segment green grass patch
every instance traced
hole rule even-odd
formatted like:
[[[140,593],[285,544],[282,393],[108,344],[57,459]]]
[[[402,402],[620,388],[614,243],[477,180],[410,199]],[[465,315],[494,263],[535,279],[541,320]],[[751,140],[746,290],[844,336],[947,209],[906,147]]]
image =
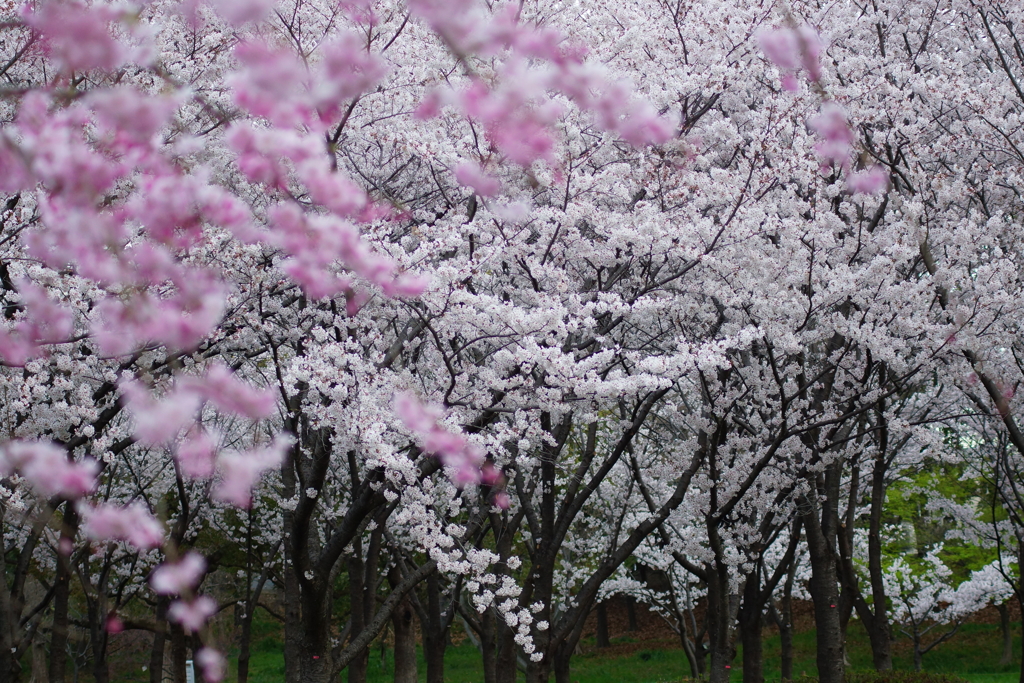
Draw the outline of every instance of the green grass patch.
[[[912,644],[904,638],[894,642],[894,662],[896,674],[883,679],[872,675],[870,647],[865,633],[858,622],[851,622],[847,643],[852,683],[953,683],[953,677],[971,683],[1019,683],[1019,662],[1000,666],[1001,638],[998,625],[966,624],[957,635],[925,656],[923,662],[925,672],[946,675],[921,678],[903,673],[913,670]],[[592,640],[582,643],[582,653],[572,657],[571,672],[572,683],[683,683],[689,680],[689,667],[683,651],[667,641],[643,643],[628,635],[614,640],[609,650],[596,649]],[[265,622],[254,629],[249,679],[251,683],[280,683],[285,678],[280,625]],[[446,650],[445,680],[449,683],[481,683],[483,675],[480,653],[470,642],[465,641]],[[794,636],[794,675],[814,683],[816,675],[814,630]],[[378,642],[371,650],[368,665],[368,683],[390,683],[393,679],[393,651]],[[767,683],[780,681],[780,638],[768,632],[764,645],[765,678]],[[738,683],[742,679],[742,651],[732,663],[730,679]],[[1019,658],[1020,644],[1019,624],[1015,630],[1015,658]],[[426,667],[420,650],[420,680],[425,680]],[[233,657],[230,680],[234,681],[236,661]]]

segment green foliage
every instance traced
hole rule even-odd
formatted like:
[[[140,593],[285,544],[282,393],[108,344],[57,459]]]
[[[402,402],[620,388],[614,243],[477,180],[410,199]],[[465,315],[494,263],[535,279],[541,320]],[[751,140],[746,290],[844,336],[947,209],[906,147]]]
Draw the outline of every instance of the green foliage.
[[[954,539],[947,540],[946,535],[955,523],[952,517],[927,508],[928,503],[938,498],[974,506],[980,518],[992,515],[983,502],[990,498],[984,480],[972,477],[965,464],[941,462],[932,460],[890,485],[886,496],[884,522],[888,530],[884,540],[883,552],[888,558],[901,557],[913,567],[935,546],[942,545],[938,556],[953,573],[951,582],[954,586],[969,578],[970,574],[996,559],[995,550],[976,544],[970,544]]]
[[[952,675],[929,672],[925,671],[921,672],[895,670],[886,672],[866,671],[852,671],[847,673],[845,679],[847,683],[966,683],[965,679]]]

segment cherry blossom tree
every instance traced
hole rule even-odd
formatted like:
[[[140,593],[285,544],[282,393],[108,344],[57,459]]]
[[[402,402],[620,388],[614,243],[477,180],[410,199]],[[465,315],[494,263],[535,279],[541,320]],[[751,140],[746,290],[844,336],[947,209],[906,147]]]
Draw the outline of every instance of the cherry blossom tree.
[[[109,679],[108,640],[125,627],[153,632],[151,681],[168,653],[180,678],[189,648],[205,681],[221,680],[227,662],[208,622],[226,608],[240,608],[243,652],[263,588],[271,581],[283,592],[286,681],[365,680],[368,646],[393,623],[407,678],[413,612],[429,635],[428,679],[443,680],[444,635],[459,616],[480,645],[486,681],[570,679],[570,661],[591,608],[614,590],[644,596],[673,614],[696,673],[704,672],[700,629],[682,622],[680,591],[700,592],[706,604],[710,680],[727,680],[738,626],[744,641],[744,680],[760,683],[760,622],[779,586],[792,597],[799,557],[805,557],[817,625],[819,676],[826,683],[842,680],[844,631],[854,611],[869,630],[877,668],[888,667],[888,609],[904,609],[883,577],[879,538],[886,486],[935,452],[955,458],[933,423],[964,433],[997,427],[1018,451],[1020,264],[1020,11],[995,0],[755,3],[741,1],[528,3],[272,0],[117,3],[38,0],[0,5],[0,143],[3,442],[0,446],[4,579],[0,584],[0,677],[20,680],[26,653],[46,642],[50,681],[65,681],[69,643],[87,640],[95,680]],[[1005,451],[993,470],[1002,507],[1019,514],[1015,463]],[[667,592],[636,583],[637,562],[673,578]],[[868,577],[853,564],[866,523]],[[215,578],[240,569],[245,577],[222,590]]]

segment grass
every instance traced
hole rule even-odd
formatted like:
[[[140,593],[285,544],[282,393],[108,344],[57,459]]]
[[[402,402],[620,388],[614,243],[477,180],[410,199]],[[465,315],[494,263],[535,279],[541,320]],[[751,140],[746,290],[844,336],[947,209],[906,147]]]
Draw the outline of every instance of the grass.
[[[1001,637],[998,625],[980,624],[967,624],[950,640],[938,646],[923,657],[923,670],[936,673],[953,674],[967,678],[967,674],[983,676],[977,683],[1007,683],[1006,676],[1018,677],[1019,664],[1000,665]],[[870,670],[872,666],[870,646],[865,632],[858,622],[851,621],[847,636],[848,656],[852,670]],[[814,630],[796,634],[794,638],[794,674],[815,675],[815,635]],[[776,677],[780,666],[780,640],[774,635],[765,639],[764,654],[766,679],[774,672]],[[899,670],[913,670],[913,654],[911,642],[904,637],[894,642],[893,655],[894,667]],[[1019,658],[1021,643],[1018,623],[1015,628],[1014,653]],[[741,665],[742,661],[739,655],[736,664]]]
[[[668,683],[679,680],[687,665],[682,651],[653,649],[638,651],[634,654],[622,657],[609,657],[598,654],[586,654],[573,658],[572,680],[583,683],[622,683],[628,681],[652,683]],[[449,646],[446,655],[445,680],[449,683],[481,683],[483,676],[479,651],[467,642],[457,646]],[[250,683],[279,683],[284,677],[283,659],[279,652],[255,652],[250,662]],[[393,674],[391,651],[387,650],[382,658],[379,647],[371,652],[367,679],[368,683],[391,683]],[[424,681],[426,668],[420,651],[420,677]]]
[[[572,659],[571,680],[575,683],[680,683],[688,679],[689,669],[684,653],[670,641],[638,642],[628,635],[613,641],[612,652],[597,649],[592,640],[581,643],[583,652]],[[955,675],[971,683],[1018,683],[1020,664],[1000,665],[1001,636],[997,625],[968,624],[957,635],[924,656],[924,669],[929,672]],[[253,649],[250,662],[250,683],[279,683],[285,679],[280,627],[273,622],[254,624]],[[480,655],[473,645],[466,640],[446,650],[445,680],[449,683],[480,683],[483,679]],[[809,630],[794,637],[794,672],[796,676],[815,676],[815,633]],[[847,641],[851,670],[871,670],[870,648],[865,634],[858,622],[851,622]],[[367,683],[390,683],[393,679],[393,654],[390,648],[381,649],[379,641],[370,652]],[[778,636],[767,630],[764,646],[765,680],[769,683],[779,680],[780,644]],[[913,669],[912,648],[905,638],[894,643],[894,666],[901,671]],[[730,679],[737,683],[742,680],[742,651],[733,662]],[[1015,628],[1015,652],[1018,658],[1021,645],[1018,624]],[[420,651],[420,678],[424,681],[426,668]],[[228,681],[234,681],[235,663],[233,659]],[[125,683],[135,678],[122,678]]]

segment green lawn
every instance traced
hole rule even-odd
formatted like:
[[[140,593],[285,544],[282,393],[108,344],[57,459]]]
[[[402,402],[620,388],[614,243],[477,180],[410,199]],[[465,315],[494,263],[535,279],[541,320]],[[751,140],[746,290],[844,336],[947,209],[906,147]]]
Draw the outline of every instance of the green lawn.
[[[583,642],[584,653],[573,658],[572,681],[582,683],[678,683],[688,677],[688,666],[681,649],[664,649],[666,644],[652,643],[650,648],[612,656],[595,648],[593,642]],[[924,657],[925,669],[932,672],[954,674],[974,683],[1018,683],[1018,665],[1002,666],[998,664],[1001,644],[998,627],[990,625],[967,625],[951,640],[939,646]],[[278,639],[268,634],[257,642],[250,666],[250,683],[277,683],[283,680],[283,662]],[[452,683],[480,683],[482,676],[479,654],[471,644],[465,642],[448,648],[446,659],[446,680]],[[815,676],[814,635],[813,631],[795,636],[795,675]],[[850,627],[848,644],[852,669],[870,669],[870,651],[863,631],[855,621]],[[385,683],[391,680],[392,662],[390,649],[381,650],[378,644],[370,654],[368,683]],[[765,672],[768,682],[779,679],[779,638],[771,634],[765,641]],[[898,669],[912,669],[913,661],[909,642],[900,639],[895,646],[895,664]],[[742,653],[738,653],[732,669],[732,680],[739,681],[742,677]],[[628,636],[612,643],[623,645],[631,641]],[[1017,626],[1016,651],[1021,647]],[[421,662],[421,676],[425,677],[425,666]],[[634,649],[640,644],[634,643],[625,647]]]

